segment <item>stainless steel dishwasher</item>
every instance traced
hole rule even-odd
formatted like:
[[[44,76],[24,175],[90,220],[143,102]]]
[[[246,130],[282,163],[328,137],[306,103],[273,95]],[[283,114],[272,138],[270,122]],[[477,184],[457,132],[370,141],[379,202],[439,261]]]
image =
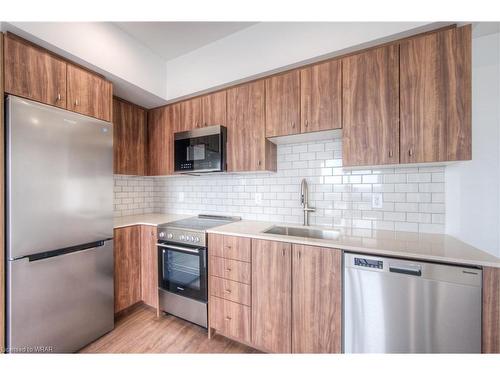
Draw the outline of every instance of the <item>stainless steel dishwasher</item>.
[[[345,353],[481,353],[481,303],[482,273],[480,269],[473,268],[350,253],[344,253],[344,321],[343,344]]]

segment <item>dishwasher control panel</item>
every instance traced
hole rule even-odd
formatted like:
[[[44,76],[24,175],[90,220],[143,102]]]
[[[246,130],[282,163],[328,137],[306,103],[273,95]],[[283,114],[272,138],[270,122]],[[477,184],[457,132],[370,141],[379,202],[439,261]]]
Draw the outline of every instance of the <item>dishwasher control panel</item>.
[[[360,266],[370,268],[383,269],[383,261],[370,259],[354,257],[354,265],[356,266]]]

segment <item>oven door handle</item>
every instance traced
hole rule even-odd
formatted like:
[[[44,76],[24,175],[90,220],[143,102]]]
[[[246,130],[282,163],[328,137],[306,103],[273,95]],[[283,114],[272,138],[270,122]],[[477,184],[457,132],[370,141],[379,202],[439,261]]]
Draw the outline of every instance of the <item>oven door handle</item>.
[[[191,253],[198,254],[200,249],[201,248],[193,249],[179,246],[171,245],[157,244],[158,247],[167,248],[175,250],[183,251]]]

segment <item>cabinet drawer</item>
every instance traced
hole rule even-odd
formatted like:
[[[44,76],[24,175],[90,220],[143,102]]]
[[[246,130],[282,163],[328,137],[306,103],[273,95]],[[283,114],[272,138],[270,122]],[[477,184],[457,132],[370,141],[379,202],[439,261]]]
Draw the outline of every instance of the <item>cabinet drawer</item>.
[[[250,284],[251,280],[251,264],[249,263],[217,257],[211,256],[209,260],[209,275],[220,277],[231,280],[247,284]]]
[[[220,333],[245,342],[250,342],[250,336],[251,312],[250,307],[216,297],[212,296],[210,299],[210,325]]]
[[[229,259],[239,260],[241,261],[250,262],[251,258],[251,239],[242,237],[218,235],[210,235],[209,244],[209,250],[212,255]]]
[[[212,276],[210,276],[210,294],[214,296],[249,306],[251,305],[251,289],[250,285],[245,284],[221,278]]]

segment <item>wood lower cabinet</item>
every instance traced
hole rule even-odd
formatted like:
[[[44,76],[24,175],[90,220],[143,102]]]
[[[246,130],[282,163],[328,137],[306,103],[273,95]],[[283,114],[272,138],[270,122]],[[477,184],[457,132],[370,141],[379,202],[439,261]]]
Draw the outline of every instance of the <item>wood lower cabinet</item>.
[[[265,105],[266,137],[271,137],[295,134],[300,133],[300,75],[299,70],[294,70],[290,72],[270,77],[265,80]]]
[[[68,64],[67,69],[67,107],[69,110],[106,121],[111,121],[112,105],[112,83],[82,68]]]
[[[252,239],[252,343],[257,347],[273,353],[291,353],[291,331],[292,327],[291,304],[292,277],[291,272],[291,245],[287,243],[271,241]]]
[[[292,295],[292,353],[341,353],[342,311],[342,251],[334,249],[300,245],[292,245],[292,276],[293,280]]]
[[[249,343],[251,340],[251,308],[247,306],[226,300],[215,296],[211,296],[209,304],[210,314],[210,329],[214,329],[218,332],[226,336],[237,340],[244,343]]]
[[[335,129],[340,129],[342,126],[342,60],[334,60],[314,65],[300,70],[301,100],[301,133],[312,132]]]
[[[400,46],[401,148],[401,163],[416,163],[461,160],[471,160],[471,24],[463,27],[451,29],[403,41]]]
[[[157,229],[155,226],[143,225],[135,225],[131,226],[114,229],[114,282],[115,304],[115,313],[119,312],[141,301],[153,307],[158,307],[158,266],[157,261],[158,257],[156,244],[157,240]]]
[[[353,166],[391,164],[399,163],[399,62],[398,53],[399,49],[397,45],[389,45],[345,58],[342,62],[343,66],[343,102],[342,107],[343,129],[343,166]]]
[[[135,175],[145,175],[146,171],[147,130],[147,124],[146,111],[142,108],[130,103],[114,97],[113,102],[113,127],[114,174]]]
[[[226,91],[221,91],[201,97],[201,105],[202,109],[201,114],[202,121],[201,122],[201,126],[221,125],[226,126],[227,120],[226,115],[227,95]]]
[[[500,269],[497,268],[483,267],[483,300],[482,313],[482,353],[500,353]]]
[[[209,239],[209,247],[212,255],[217,257],[221,257],[226,259],[230,259],[239,260],[245,262],[250,262],[251,256],[251,240],[250,238],[212,234]]]
[[[62,108],[66,108],[66,82],[67,62],[12,35],[8,34],[5,38],[4,50],[5,62],[4,66],[5,84],[5,92]]]
[[[227,91],[227,169],[232,172],[247,171],[276,171],[276,145],[266,139],[265,112],[265,87],[264,80],[254,82],[233,87]]]
[[[141,298],[144,303],[155,308],[158,306],[158,262],[157,239],[157,229],[155,226],[141,225]]]
[[[148,145],[147,149],[148,161],[148,175],[156,176],[163,175],[168,175],[173,173],[173,138],[174,116],[175,106],[166,106],[148,111],[147,132],[148,130]]]
[[[141,301],[141,226],[136,225],[117,229],[114,230],[114,283],[115,305],[115,313],[133,305],[134,304]]]
[[[208,240],[209,256],[208,272],[209,276],[209,285],[208,289],[209,295],[209,325],[208,329],[210,338],[213,331],[251,346],[251,312],[252,308],[251,264],[250,239],[238,237],[209,234]]]

